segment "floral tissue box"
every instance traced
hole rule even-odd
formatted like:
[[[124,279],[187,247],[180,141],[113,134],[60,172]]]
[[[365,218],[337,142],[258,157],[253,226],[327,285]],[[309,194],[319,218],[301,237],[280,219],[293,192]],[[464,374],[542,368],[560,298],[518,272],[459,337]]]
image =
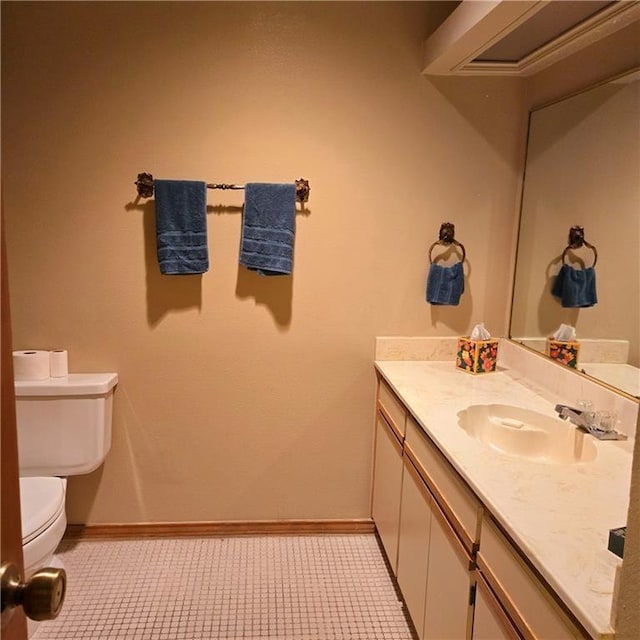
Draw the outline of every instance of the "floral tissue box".
[[[578,362],[578,357],[580,345],[578,341],[561,341],[551,338],[547,338],[546,352],[549,357],[561,363],[573,368],[577,368]]]
[[[461,337],[458,341],[458,345],[456,361],[456,367],[471,373],[484,373],[496,371],[498,345],[498,339],[478,340],[472,340],[467,337]]]

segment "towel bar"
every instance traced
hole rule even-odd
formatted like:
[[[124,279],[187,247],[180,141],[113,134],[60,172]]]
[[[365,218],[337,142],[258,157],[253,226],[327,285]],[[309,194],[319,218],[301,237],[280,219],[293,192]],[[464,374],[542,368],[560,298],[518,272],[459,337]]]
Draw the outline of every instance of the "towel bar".
[[[435,246],[440,245],[448,246],[453,244],[461,248],[462,256],[460,262],[464,262],[466,256],[466,252],[463,244],[456,240],[455,239],[455,227],[452,223],[444,222],[440,227],[438,240],[431,245],[428,252],[430,264],[433,263],[432,256],[432,252]]]
[[[592,250],[594,255],[594,261],[592,267],[595,267],[598,257],[598,255],[596,247],[585,240],[584,235],[584,228],[579,226],[574,226],[570,228],[569,235],[569,243],[562,253],[562,262],[564,265],[566,255],[569,250],[578,248],[585,246]]]
[[[148,173],[139,173],[135,182],[137,189],[138,197],[148,198],[153,196],[154,192],[154,179],[152,174]],[[301,178],[295,181],[296,191],[296,200],[302,204],[307,202],[309,197],[310,189],[309,181]],[[232,190],[240,190],[245,188],[245,185],[240,185],[220,183],[207,183],[206,186],[209,189]]]

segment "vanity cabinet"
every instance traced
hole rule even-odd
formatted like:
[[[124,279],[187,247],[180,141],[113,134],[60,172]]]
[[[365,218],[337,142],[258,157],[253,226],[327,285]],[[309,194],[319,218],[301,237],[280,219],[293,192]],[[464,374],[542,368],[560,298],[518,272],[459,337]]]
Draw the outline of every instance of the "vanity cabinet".
[[[394,572],[420,640],[460,640],[471,637],[473,570],[472,556],[477,546],[481,505],[412,418],[384,380],[380,379],[377,393],[372,506],[372,515],[389,562]]]
[[[389,562],[420,640],[576,640],[590,637],[501,527],[467,483],[405,407],[384,380],[379,378],[376,408],[375,446],[371,513]]]
[[[402,453],[406,412],[385,383],[380,379],[377,400],[371,512],[388,559],[395,574],[397,567],[397,557],[402,477]]]

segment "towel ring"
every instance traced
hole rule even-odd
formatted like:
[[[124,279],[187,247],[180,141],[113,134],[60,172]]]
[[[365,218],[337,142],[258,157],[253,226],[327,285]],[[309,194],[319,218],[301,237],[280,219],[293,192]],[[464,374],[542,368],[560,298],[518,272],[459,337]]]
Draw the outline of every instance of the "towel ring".
[[[439,245],[448,246],[452,244],[457,246],[461,249],[462,255],[460,262],[464,262],[466,256],[466,252],[463,244],[455,240],[455,227],[452,223],[446,222],[441,225],[438,240],[431,245],[428,252],[430,265],[433,263],[432,252],[435,246]]]
[[[590,249],[591,249],[594,255],[594,259],[592,267],[596,266],[598,255],[596,247],[588,242],[584,238],[584,228],[579,226],[574,226],[570,228],[569,235],[569,243],[562,253],[562,263],[565,264],[565,259],[568,251],[585,246]]]

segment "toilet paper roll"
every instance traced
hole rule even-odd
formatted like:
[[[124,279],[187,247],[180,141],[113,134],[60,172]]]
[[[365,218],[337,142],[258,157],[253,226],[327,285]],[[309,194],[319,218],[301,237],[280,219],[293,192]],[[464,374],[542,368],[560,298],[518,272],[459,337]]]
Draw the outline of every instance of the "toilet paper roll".
[[[65,350],[54,350],[50,352],[50,377],[64,377],[68,375],[68,352]]]
[[[20,381],[41,380],[49,378],[50,374],[50,360],[49,351],[39,350],[27,350],[23,351],[13,351],[14,379]]]

